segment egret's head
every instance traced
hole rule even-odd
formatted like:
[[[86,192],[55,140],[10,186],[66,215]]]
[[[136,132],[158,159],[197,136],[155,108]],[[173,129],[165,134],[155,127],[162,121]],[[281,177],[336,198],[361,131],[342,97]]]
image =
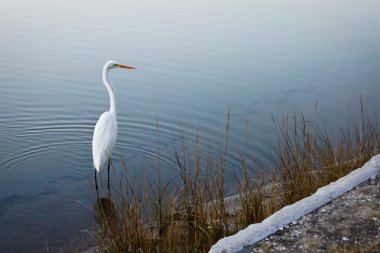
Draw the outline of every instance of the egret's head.
[[[109,61],[105,64],[105,67],[108,69],[119,68],[134,69],[136,68],[130,66],[119,64],[118,62],[111,60]]]

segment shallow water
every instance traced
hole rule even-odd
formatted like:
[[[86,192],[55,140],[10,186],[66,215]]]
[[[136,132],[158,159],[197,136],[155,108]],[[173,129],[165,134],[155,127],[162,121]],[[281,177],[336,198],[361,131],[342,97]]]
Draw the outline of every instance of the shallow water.
[[[117,92],[119,130],[117,144],[113,154],[115,167],[120,169],[120,158],[124,159],[133,178],[137,181],[144,175],[154,178],[157,148],[159,142],[163,177],[174,177],[176,169],[173,154],[174,147],[180,148],[180,137],[183,132],[192,140],[197,129],[205,148],[223,139],[227,110],[231,110],[230,151],[230,166],[236,165],[239,156],[234,150],[244,145],[244,119],[248,121],[249,140],[247,152],[258,152],[266,149],[274,138],[270,115],[296,110],[312,115],[315,101],[319,101],[318,115],[321,122],[332,129],[343,124],[359,111],[359,97],[363,96],[370,112],[379,108],[380,50],[378,0],[355,1],[337,0],[304,1],[298,0],[278,1],[111,1],[72,1],[17,0],[1,4],[0,12],[0,199],[0,252],[38,252],[47,245],[51,248],[60,248],[92,223],[91,212],[86,208],[93,205],[91,140],[94,126],[100,114],[109,108],[108,94],[101,81],[101,71],[104,63],[110,59],[137,67],[136,71],[112,70],[109,77]],[[117,185],[118,180],[111,176],[112,182]],[[159,126],[159,138],[157,134],[157,118]]]

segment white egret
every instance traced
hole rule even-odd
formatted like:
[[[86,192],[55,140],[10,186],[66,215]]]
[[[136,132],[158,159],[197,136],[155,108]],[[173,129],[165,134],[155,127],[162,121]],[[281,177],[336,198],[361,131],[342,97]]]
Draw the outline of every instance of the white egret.
[[[108,72],[110,69],[117,68],[135,69],[136,68],[120,64],[114,61],[110,60],[105,64],[103,69],[102,76],[103,82],[108,91],[110,100],[110,110],[103,113],[99,118],[95,126],[93,137],[92,145],[93,163],[95,170],[95,180],[96,190],[98,189],[97,178],[97,173],[103,170],[108,162],[108,189],[109,187],[109,174],[111,154],[116,142],[117,134],[117,118],[116,103],[115,94],[111,84],[108,80]]]

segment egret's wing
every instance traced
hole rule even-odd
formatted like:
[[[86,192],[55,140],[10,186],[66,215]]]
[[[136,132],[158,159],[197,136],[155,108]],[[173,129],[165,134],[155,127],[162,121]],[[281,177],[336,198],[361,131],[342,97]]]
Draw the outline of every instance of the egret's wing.
[[[104,112],[100,117],[95,127],[92,145],[93,157],[94,166],[98,171],[101,170],[108,160],[111,154],[116,142],[117,132],[117,127],[116,114],[109,112]]]

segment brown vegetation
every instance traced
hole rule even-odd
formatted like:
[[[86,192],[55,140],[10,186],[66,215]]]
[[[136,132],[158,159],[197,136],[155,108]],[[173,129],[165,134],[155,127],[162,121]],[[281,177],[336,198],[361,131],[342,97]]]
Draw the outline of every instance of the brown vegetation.
[[[260,167],[261,175],[253,178],[249,175],[249,164],[255,163],[257,170],[258,164],[241,154],[241,176],[235,176],[238,187],[237,197],[233,198],[233,203],[225,198],[225,178],[229,124],[229,112],[227,118],[224,143],[217,148],[216,156],[208,152],[202,154],[198,134],[195,139],[195,149],[190,152],[187,147],[185,139],[182,135],[182,148],[175,152],[181,184],[177,187],[169,181],[161,182],[159,163],[157,172],[158,183],[151,183],[148,179],[143,187],[133,184],[128,178],[127,166],[123,165],[126,175],[125,184],[121,185],[120,198],[98,199],[94,208],[97,215],[98,226],[95,234],[100,252],[207,252],[214,243],[221,238],[234,233],[252,223],[260,222],[274,212],[285,206],[312,194],[320,187],[338,179],[356,168],[360,167],[372,156],[380,150],[380,133],[378,127],[372,124],[361,102],[361,123],[341,130],[339,136],[330,137],[325,130],[319,128],[315,120],[307,121],[303,114],[285,115],[279,120],[273,119],[278,141],[278,148],[275,156],[267,156],[266,168]]]

